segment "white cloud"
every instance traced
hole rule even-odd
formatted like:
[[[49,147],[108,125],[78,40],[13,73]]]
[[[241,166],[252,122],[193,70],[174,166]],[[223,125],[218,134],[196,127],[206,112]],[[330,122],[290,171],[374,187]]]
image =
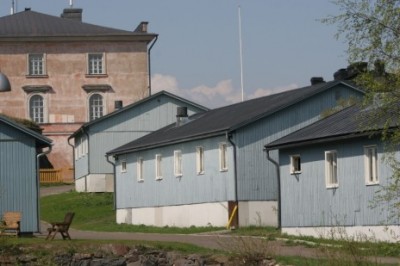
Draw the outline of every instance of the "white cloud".
[[[152,92],[154,93],[163,90],[165,90],[174,94],[210,108],[219,107],[235,103],[240,102],[242,97],[240,89],[235,89],[232,83],[232,80],[223,80],[219,82],[214,86],[200,85],[193,88],[185,89],[179,88],[178,80],[174,76],[159,74],[154,74],[152,77]],[[251,99],[285,91],[297,88],[297,84],[288,84],[290,85],[271,88],[260,88],[250,93],[245,94],[245,99]]]

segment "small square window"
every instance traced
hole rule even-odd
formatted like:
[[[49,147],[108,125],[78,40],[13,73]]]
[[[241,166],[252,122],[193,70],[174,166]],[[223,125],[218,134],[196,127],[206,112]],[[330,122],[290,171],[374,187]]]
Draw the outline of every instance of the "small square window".
[[[121,173],[126,173],[127,171],[127,166],[126,161],[122,161],[121,164]]]
[[[290,156],[290,164],[291,162],[290,173],[292,174],[296,174],[301,173],[301,160],[300,155],[294,155]]]
[[[334,188],[338,187],[337,168],[337,155],[336,151],[326,151],[325,154],[325,169],[326,187],[329,188]]]
[[[378,154],[377,153],[377,147],[375,146],[368,146],[364,147],[364,160],[365,176],[365,180],[367,185],[372,185],[377,184],[379,183],[377,167]]]

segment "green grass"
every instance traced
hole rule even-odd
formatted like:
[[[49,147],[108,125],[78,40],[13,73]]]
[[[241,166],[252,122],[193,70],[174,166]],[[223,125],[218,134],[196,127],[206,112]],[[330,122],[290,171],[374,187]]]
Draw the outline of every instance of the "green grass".
[[[76,213],[71,227],[76,229],[83,230],[111,232],[135,232],[175,234],[193,234],[221,230],[225,228],[217,227],[189,227],[185,228],[171,227],[160,227],[139,225],[117,224],[115,221],[115,211],[113,208],[113,193],[85,193],[69,192],[56,195],[52,195],[41,198],[41,219],[48,222],[57,221],[62,221],[66,212],[72,211]]]

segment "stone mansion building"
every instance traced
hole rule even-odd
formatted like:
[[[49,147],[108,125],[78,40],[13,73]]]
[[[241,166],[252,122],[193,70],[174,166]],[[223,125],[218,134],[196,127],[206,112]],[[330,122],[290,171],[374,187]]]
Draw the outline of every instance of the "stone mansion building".
[[[82,22],[82,9],[70,8],[64,10],[60,17],[35,12],[30,9],[0,18],[0,72],[7,76],[12,90],[0,92],[0,113],[15,117],[30,119],[38,123],[43,130],[43,135],[53,140],[52,152],[48,156],[51,163],[56,169],[71,169],[73,160],[72,143],[68,143],[67,138],[84,123],[105,115],[124,105],[130,104],[150,95],[150,78],[149,59],[150,51],[157,39],[157,34],[147,33],[147,22],[142,22],[132,31],[114,29]]]

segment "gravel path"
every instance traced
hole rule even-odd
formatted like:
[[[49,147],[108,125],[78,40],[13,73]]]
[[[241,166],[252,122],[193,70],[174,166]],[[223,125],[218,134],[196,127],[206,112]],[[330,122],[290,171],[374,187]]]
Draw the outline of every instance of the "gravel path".
[[[116,240],[124,240],[174,242],[186,243],[212,249],[218,249],[238,251],[245,251],[250,248],[254,250],[256,248],[261,248],[265,250],[269,250],[272,254],[283,256],[297,256],[309,258],[320,258],[327,257],[327,254],[322,253],[318,248],[309,248],[302,245],[286,245],[284,241],[267,241],[260,237],[240,237],[229,235],[223,233],[199,234],[164,234],[142,233],[110,232],[105,232],[83,231],[72,229],[68,230],[72,239]],[[70,191],[74,189],[74,185],[67,185],[63,186],[41,188],[40,195],[44,196],[62,193]],[[391,263],[400,265],[400,258],[388,257],[379,257],[372,260],[382,263]],[[45,222],[41,222],[41,233],[36,236],[44,238],[49,225]],[[57,235],[55,239],[61,239],[61,236]]]

